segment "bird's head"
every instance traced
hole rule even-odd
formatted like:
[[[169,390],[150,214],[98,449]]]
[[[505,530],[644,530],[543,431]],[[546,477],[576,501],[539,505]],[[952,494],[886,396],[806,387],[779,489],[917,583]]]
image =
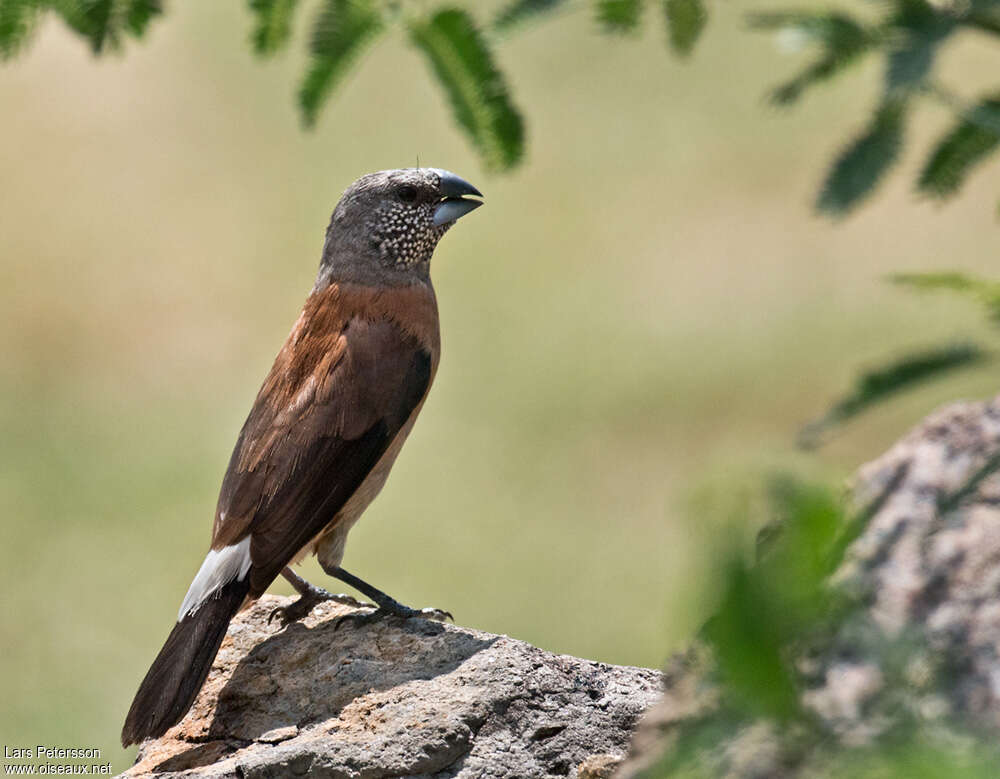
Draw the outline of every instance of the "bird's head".
[[[366,175],[356,181],[346,190],[334,211],[327,232],[321,268],[321,278],[325,270],[332,280],[402,280],[413,275],[426,276],[433,251],[442,235],[461,217],[482,205],[482,201],[466,197],[483,195],[472,185],[452,172],[433,168],[412,168],[382,171]]]

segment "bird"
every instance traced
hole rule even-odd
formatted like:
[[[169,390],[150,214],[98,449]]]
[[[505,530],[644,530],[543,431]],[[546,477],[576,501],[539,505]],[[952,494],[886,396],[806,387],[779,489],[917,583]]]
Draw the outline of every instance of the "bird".
[[[411,609],[341,567],[348,532],[381,490],[427,396],[439,363],[440,339],[437,302],[430,276],[430,261],[439,240],[457,220],[483,204],[481,192],[463,178],[443,169],[424,167],[381,171],[364,175],[346,189],[331,216],[314,285],[299,316],[266,377],[234,446],[220,489],[210,547],[181,604],[176,623],[140,685],[120,734],[123,747],[162,735],[185,716],[202,687],[234,614],[260,597],[280,574],[300,593],[297,601],[271,614],[286,623],[304,616],[319,601],[333,599],[363,605],[349,596],[336,596],[307,582],[289,567],[312,552],[325,572],[373,599],[376,609],[355,616],[359,624],[388,616],[446,618],[452,615],[438,609]]]

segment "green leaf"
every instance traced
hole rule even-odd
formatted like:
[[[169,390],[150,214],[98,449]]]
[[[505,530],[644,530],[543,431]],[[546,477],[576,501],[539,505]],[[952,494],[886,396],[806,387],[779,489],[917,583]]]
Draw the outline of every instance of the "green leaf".
[[[11,58],[19,53],[27,43],[34,32],[39,15],[38,3],[27,0],[0,0],[0,60]]]
[[[820,444],[822,435],[835,426],[840,425],[871,407],[919,384],[948,374],[958,369],[982,362],[987,358],[987,353],[977,345],[969,343],[956,343],[912,353],[861,375],[852,392],[834,404],[826,414],[802,428],[797,439],[802,448],[814,448]]]
[[[906,105],[905,101],[889,100],[880,105],[867,129],[839,155],[828,174],[817,201],[817,209],[835,217],[843,215],[871,193],[876,185],[896,161],[902,141]]]
[[[811,485],[786,475],[781,475],[771,480],[769,488],[770,503],[780,530],[780,538],[771,541],[767,561],[777,575],[787,579],[800,589],[798,593],[788,592],[787,597],[794,600],[799,594],[807,598],[813,597],[831,571],[828,553],[845,527],[845,517],[840,503],[825,486]]]
[[[607,32],[616,33],[630,33],[637,30],[641,19],[641,14],[643,7],[643,0],[596,0],[596,16],[598,21]]]
[[[886,25],[892,31],[888,38],[889,48],[885,80],[886,90],[889,94],[909,91],[922,84],[931,70],[938,47],[956,28],[954,16],[941,13],[925,0],[897,0],[897,9]]]
[[[806,484],[786,475],[771,480],[768,491],[773,519],[758,536],[758,562],[748,567],[740,550],[735,550],[728,559],[720,607],[700,632],[712,650],[724,687],[720,702],[723,706],[732,705],[754,714],[785,719],[800,714],[794,668],[789,662],[789,650],[802,641],[819,621],[830,618],[835,598],[824,584],[832,568],[834,550],[847,525],[841,504],[826,487]]]
[[[996,150],[1000,142],[1000,97],[993,97],[982,101],[972,109],[938,142],[920,174],[918,185],[920,191],[937,198],[944,198],[955,194],[960,188],[971,169]]]
[[[514,0],[499,11],[494,20],[493,26],[496,31],[506,33],[523,25],[546,13],[554,10],[565,3],[565,0]]]
[[[362,50],[382,29],[382,19],[369,0],[326,0],[317,17],[312,33],[310,46],[311,62],[298,94],[303,120],[306,126],[314,126],[323,102],[328,98],[339,81]]]
[[[61,11],[64,19],[70,27],[88,39],[94,54],[100,54],[108,43],[113,43],[112,13],[114,5],[113,0],[65,0],[57,4],[57,8]]]
[[[674,51],[681,56],[686,56],[690,54],[707,21],[707,11],[702,0],[664,0],[663,5],[668,27],[668,35]]]
[[[457,9],[445,9],[436,13],[429,20],[411,24],[410,31],[412,41],[427,57],[437,78],[446,92],[456,120],[465,131],[489,168],[504,170],[514,167],[522,157],[524,146],[524,129],[521,117],[511,101],[503,76],[497,68],[482,36],[468,13]]]
[[[121,45],[124,33],[128,32],[140,38],[152,18],[162,12],[162,3],[158,0],[50,0],[49,4],[74,31],[86,38],[95,54],[100,54],[109,49],[118,49]]]
[[[250,0],[249,4],[251,12],[257,17],[251,36],[252,45],[256,53],[266,56],[276,53],[287,43],[290,38],[294,13],[299,0]]]
[[[971,293],[978,295],[986,293],[993,294],[1000,294],[1000,283],[972,277],[960,272],[945,271],[947,272],[905,273],[892,274],[886,278],[891,283],[921,291],[935,291],[944,290]]]
[[[937,272],[933,273],[920,273],[896,274],[889,277],[890,282],[919,291],[952,291],[969,296],[985,306],[990,317],[996,322],[1000,322],[1000,282],[976,278],[957,272]]]
[[[906,35],[902,42],[888,55],[885,80],[887,93],[894,93],[913,89],[923,83],[930,71],[940,42],[944,35]]]
[[[961,23],[974,29],[995,35],[1000,35],[1000,4],[993,0],[972,0],[971,7],[962,16]]]
[[[793,671],[786,663],[783,652],[787,631],[779,592],[769,584],[758,569],[749,568],[735,555],[725,572],[723,597],[719,608],[703,628],[701,635],[712,649],[722,678],[729,692],[741,706],[755,713],[785,721],[798,711],[798,697]]]
[[[809,12],[778,12],[754,14],[749,17],[750,27],[766,30],[776,30],[800,36],[803,41],[816,43],[824,49],[822,55],[798,75],[773,90],[770,98],[774,103],[784,105],[796,101],[807,88],[828,80],[859,60],[862,55],[873,49],[880,39],[879,33],[843,13]]]
[[[125,27],[136,37],[141,37],[145,31],[153,17],[160,15],[163,11],[161,0],[132,0],[128,7],[125,19]]]

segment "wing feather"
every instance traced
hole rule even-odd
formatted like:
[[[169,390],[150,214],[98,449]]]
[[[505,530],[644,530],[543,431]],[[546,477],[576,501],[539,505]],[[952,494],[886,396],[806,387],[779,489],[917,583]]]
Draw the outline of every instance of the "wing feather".
[[[423,343],[389,319],[371,320],[358,316],[345,320],[336,332],[311,334],[300,319],[272,369],[239,436],[222,484],[213,535],[213,549],[219,549],[251,536],[250,596],[261,594],[287,563],[333,519],[375,466],[424,397],[431,382],[432,358]]]

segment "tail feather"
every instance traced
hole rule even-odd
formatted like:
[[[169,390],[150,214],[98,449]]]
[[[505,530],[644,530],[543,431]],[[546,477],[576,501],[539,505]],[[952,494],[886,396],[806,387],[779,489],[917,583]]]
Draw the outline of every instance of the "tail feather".
[[[249,590],[249,582],[236,580],[224,585],[218,592],[204,601],[197,610],[177,622],[142,682],[128,713],[121,736],[123,746],[161,735],[183,718],[203,685],[232,618],[239,609]]]

